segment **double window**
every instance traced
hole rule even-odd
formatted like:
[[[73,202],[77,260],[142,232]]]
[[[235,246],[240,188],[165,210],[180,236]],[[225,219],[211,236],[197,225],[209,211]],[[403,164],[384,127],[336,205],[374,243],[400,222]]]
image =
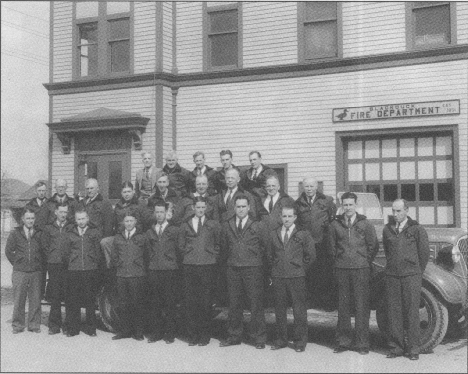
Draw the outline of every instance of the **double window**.
[[[75,2],[75,23],[74,72],[76,77],[90,77],[131,72],[131,2]]]

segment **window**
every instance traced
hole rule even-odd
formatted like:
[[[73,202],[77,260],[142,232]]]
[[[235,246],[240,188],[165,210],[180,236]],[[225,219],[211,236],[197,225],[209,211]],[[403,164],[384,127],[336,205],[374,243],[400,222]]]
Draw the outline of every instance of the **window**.
[[[74,77],[92,77],[113,74],[131,73],[131,9],[132,5],[128,2],[75,2],[75,24],[74,73]]]
[[[206,8],[206,26],[207,34],[205,40],[205,50],[206,60],[205,67],[208,69],[223,69],[236,68],[240,67],[240,48],[239,37],[240,24],[239,7],[241,6],[236,3]]]
[[[340,3],[336,2],[325,2],[316,1],[312,2],[302,2],[298,4],[299,40],[301,41],[299,49],[299,61],[307,61],[317,59],[339,57],[341,54],[340,42],[341,38]]]
[[[455,6],[449,2],[409,2],[407,5],[407,13],[408,45],[416,49],[438,47],[446,45],[455,44],[456,40],[456,36],[455,32],[456,28],[454,24],[455,16]]]

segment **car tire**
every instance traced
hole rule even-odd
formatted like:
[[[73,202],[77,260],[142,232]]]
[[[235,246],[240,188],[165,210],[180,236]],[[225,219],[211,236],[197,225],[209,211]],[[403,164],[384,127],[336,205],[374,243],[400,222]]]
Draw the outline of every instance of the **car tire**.
[[[117,333],[123,331],[124,324],[123,326],[122,312],[120,311],[118,299],[117,291],[115,286],[105,285],[100,290],[97,297],[98,307],[100,314],[101,319],[103,323],[110,332]]]

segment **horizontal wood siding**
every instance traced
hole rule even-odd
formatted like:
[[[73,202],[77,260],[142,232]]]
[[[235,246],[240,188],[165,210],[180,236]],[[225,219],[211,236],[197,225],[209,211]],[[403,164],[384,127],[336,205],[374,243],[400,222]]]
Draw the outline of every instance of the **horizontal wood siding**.
[[[406,50],[405,6],[404,2],[342,2],[343,44],[343,58],[367,55],[402,52]]]
[[[226,5],[236,4],[238,2],[220,1],[208,1],[207,3],[207,7],[211,7],[215,6]]]
[[[155,40],[156,36],[156,2],[134,2],[134,70],[135,74],[141,73],[154,72],[156,64],[156,44]]]
[[[150,118],[147,126],[146,131],[143,135],[143,150],[151,152],[154,157],[156,144],[155,141],[155,91],[153,87],[137,88],[127,89],[54,96],[53,122],[56,122],[63,118],[90,111],[102,107],[136,113],[138,113],[145,117]],[[74,171],[73,156],[73,151],[68,155],[62,155],[54,135],[54,144],[52,158],[53,179],[62,172],[68,176],[73,176]],[[131,179],[134,181],[137,168],[141,168],[141,151],[135,151],[132,146],[131,161]],[[55,170],[55,165],[60,165],[59,174]]]
[[[163,71],[168,72],[172,72],[173,54],[173,41],[172,43],[173,29],[172,2],[164,2],[162,8],[163,6]]]
[[[53,82],[60,82],[72,80],[72,12],[73,2],[55,1],[53,4],[53,59],[53,75],[52,73]]]
[[[176,14],[177,42],[177,67],[179,73],[189,73],[202,71],[203,65],[203,44],[202,15],[202,2],[177,2]]]
[[[181,88],[178,95],[177,132],[177,145],[181,165],[187,167],[192,166],[192,154],[199,149],[206,152],[207,164],[219,167],[219,152],[223,149],[231,149],[234,154],[234,163],[238,165],[248,165],[248,152],[254,149],[261,151],[265,164],[288,163],[288,193],[294,197],[298,197],[298,184],[304,175],[311,174],[324,181],[325,193],[336,196],[336,173],[335,132],[344,130],[387,129],[391,133],[402,127],[414,127],[459,124],[461,196],[462,227],[467,225],[467,172],[468,168],[467,151],[467,74],[468,62],[461,61],[336,74],[269,81]],[[333,108],[410,102],[443,100],[461,99],[461,115],[392,120],[380,120],[338,124],[333,124],[331,118]]]
[[[298,56],[297,29],[297,2],[244,2],[242,9],[243,59],[243,65],[245,68],[271,65],[292,64],[297,63]]]
[[[72,141],[70,154],[66,155],[62,153],[61,144],[56,135],[54,133],[53,137],[52,154],[51,153],[52,161],[51,169],[52,171],[52,179],[51,181],[53,185],[56,179],[61,178],[66,179],[68,186],[68,193],[71,194],[75,192],[74,179],[74,141]]]
[[[167,87],[163,87],[163,138],[164,136],[163,143],[163,148],[164,156],[169,150],[173,149],[173,138],[172,115],[172,92],[171,88]]]
[[[468,43],[468,2],[463,2],[459,1],[456,3],[457,17],[457,44],[464,44]]]

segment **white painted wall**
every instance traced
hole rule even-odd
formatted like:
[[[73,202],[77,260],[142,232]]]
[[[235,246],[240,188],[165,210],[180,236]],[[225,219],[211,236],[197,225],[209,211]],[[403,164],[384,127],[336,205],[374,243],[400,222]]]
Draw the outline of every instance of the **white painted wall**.
[[[72,11],[73,3],[69,1],[55,1],[50,4],[53,8],[53,54],[53,83],[73,80],[72,79]]]
[[[202,2],[176,2],[176,12],[177,44],[177,61],[178,73],[185,73],[198,72],[202,71],[203,65],[203,45],[202,16]]]
[[[156,44],[155,40],[156,36],[156,2],[134,2],[134,74],[151,72],[155,72],[156,60]]]

